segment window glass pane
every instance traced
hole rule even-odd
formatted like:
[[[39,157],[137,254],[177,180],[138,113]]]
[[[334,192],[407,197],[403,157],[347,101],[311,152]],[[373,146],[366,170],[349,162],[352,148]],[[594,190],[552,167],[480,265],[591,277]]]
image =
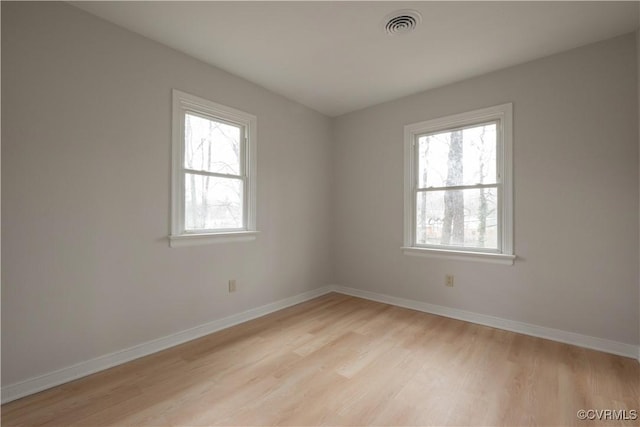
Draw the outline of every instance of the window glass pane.
[[[457,190],[429,191],[418,192],[416,202],[416,245],[439,245],[476,248],[483,248],[498,249],[497,206],[497,188],[493,188]]]
[[[186,113],[185,118],[185,141],[184,164],[186,168],[225,174],[240,175],[240,142],[241,128],[221,122]]]
[[[418,139],[418,176],[419,188],[440,187],[459,185],[490,184],[496,183],[496,150],[497,146],[496,129],[496,122],[469,128],[421,136]]]
[[[243,228],[243,180],[234,178],[225,178],[193,174],[185,173],[185,230],[189,231],[198,230],[239,229]]]

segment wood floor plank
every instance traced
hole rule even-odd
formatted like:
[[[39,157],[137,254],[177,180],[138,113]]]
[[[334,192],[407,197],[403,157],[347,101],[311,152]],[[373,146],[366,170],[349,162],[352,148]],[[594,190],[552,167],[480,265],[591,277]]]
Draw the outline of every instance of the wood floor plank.
[[[2,426],[132,426],[191,425],[486,425],[639,426],[638,420],[577,420],[578,409],[640,410],[640,367],[637,361],[626,358],[338,294],[329,294],[263,317],[2,406]]]

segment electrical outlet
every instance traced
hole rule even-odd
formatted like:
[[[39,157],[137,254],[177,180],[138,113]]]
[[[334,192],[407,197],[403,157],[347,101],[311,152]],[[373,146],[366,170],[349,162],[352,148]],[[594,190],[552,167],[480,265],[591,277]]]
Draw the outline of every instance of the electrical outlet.
[[[228,283],[228,292],[231,293],[236,291],[236,280],[234,279],[230,279]]]
[[[445,278],[445,285],[449,287],[453,287],[454,285],[454,276],[452,275],[446,275]]]

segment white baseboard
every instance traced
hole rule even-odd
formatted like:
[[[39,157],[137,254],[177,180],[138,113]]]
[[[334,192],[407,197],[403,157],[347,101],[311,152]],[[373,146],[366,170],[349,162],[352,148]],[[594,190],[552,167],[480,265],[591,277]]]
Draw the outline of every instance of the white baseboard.
[[[113,367],[204,336],[221,330],[309,300],[331,292],[335,292],[402,307],[510,331],[633,358],[640,362],[640,346],[525,323],[417,301],[342,286],[332,285],[316,289],[217,320],[202,325],[83,362],[3,387],[1,391],[1,400],[3,404],[76,379]]]
[[[333,286],[332,288],[335,292],[379,302],[429,313],[514,332],[574,345],[613,354],[619,355],[636,359],[640,361],[640,346],[595,337],[521,322],[437,305],[406,299],[391,296],[342,286]]]
[[[333,287],[325,286],[233,315],[160,338],[67,367],[13,384],[2,387],[1,392],[1,400],[3,404],[73,380],[98,372],[165,349],[196,339],[215,332],[309,300],[331,292]]]

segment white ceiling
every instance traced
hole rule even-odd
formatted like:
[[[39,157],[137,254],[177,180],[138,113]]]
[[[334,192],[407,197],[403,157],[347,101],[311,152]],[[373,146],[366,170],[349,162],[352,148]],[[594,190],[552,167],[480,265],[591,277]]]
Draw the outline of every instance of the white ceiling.
[[[638,2],[289,2],[73,2],[77,7],[251,81],[330,116],[335,116],[386,101],[633,31],[638,27]],[[413,33],[393,36],[386,35],[382,28],[385,15],[399,9],[415,9],[423,15],[423,21]]]

